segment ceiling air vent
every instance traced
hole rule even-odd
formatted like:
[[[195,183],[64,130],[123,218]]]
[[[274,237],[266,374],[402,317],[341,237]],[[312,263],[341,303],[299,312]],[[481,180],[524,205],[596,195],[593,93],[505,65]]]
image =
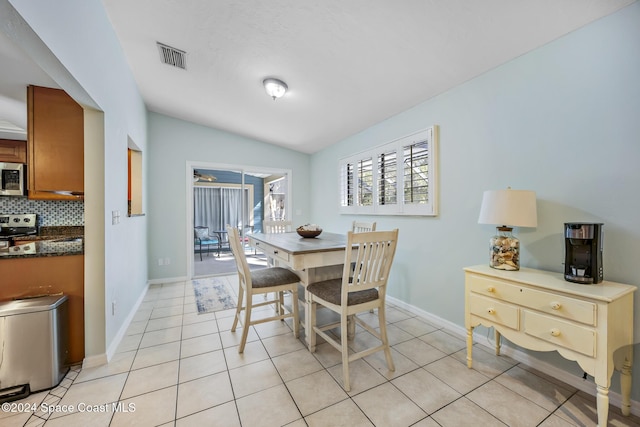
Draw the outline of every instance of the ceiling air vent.
[[[161,43],[157,42],[162,63],[186,70],[186,52],[169,46]]]

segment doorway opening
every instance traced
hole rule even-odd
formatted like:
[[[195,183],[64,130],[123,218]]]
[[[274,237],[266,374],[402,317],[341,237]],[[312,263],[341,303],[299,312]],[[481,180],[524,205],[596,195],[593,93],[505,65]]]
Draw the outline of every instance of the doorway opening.
[[[190,224],[188,224],[189,278],[234,274],[236,270],[235,261],[231,252],[225,226],[230,225],[239,229],[245,248],[245,254],[252,269],[263,268],[267,265],[265,256],[249,246],[248,234],[262,232],[262,224],[264,219],[287,219],[291,204],[291,172],[287,170],[278,170],[266,168],[249,168],[219,164],[189,163],[187,169],[189,176],[188,204]]]

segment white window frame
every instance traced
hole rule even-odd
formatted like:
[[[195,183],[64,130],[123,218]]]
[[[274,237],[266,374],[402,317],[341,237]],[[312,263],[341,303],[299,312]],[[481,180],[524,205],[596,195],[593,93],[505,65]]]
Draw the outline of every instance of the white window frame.
[[[339,192],[340,196],[339,207],[339,212],[343,214],[360,214],[438,216],[438,169],[437,154],[439,138],[438,125],[430,127],[362,152],[343,158],[339,160]],[[407,203],[404,199],[404,148],[421,142],[427,142],[427,170],[426,174],[428,185],[426,203]],[[347,165],[354,165],[357,172],[357,166],[360,162],[372,158],[373,166],[373,205],[364,207],[357,202],[360,200],[359,187],[356,176],[353,177],[351,196],[352,204],[348,204],[349,187],[347,181]],[[379,180],[378,159],[381,154],[385,153],[396,152],[396,204],[380,204],[379,195]]]

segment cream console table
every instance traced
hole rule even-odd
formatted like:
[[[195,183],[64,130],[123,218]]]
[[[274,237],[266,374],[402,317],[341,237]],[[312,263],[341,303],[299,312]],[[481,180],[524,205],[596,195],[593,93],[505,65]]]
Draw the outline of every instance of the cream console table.
[[[496,337],[495,352],[499,355],[500,335],[523,348],[539,351],[556,351],[566,359],[576,361],[583,370],[594,377],[597,390],[597,404],[598,426],[607,426],[610,382],[614,368],[621,372],[622,413],[628,416],[630,412],[631,372],[633,344],[633,292],[638,288],[634,286],[604,281],[599,284],[587,285],[577,284],[565,281],[562,274],[538,270],[523,268],[518,271],[508,271],[493,269],[486,265],[465,268],[465,324],[467,331],[467,365],[472,368],[473,328],[479,325],[494,328]]]

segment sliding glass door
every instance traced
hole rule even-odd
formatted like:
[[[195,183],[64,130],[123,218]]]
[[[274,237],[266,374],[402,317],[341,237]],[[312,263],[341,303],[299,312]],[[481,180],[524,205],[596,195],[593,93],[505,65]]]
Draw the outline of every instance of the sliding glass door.
[[[251,215],[247,209],[250,205],[250,200],[253,192],[250,188],[238,186],[219,186],[214,184],[208,185],[194,185],[194,224],[196,227],[201,226],[206,226],[213,232],[225,230],[227,225],[237,227],[242,230],[251,223]]]
[[[264,219],[289,219],[290,191],[290,173],[286,171],[227,169],[210,165],[192,165],[193,176],[191,209],[194,235],[192,265],[193,276],[200,276],[220,274],[228,274],[228,269],[218,269],[223,261],[231,256],[227,239],[226,226],[230,225],[239,229],[249,255],[255,256],[254,250],[248,247],[248,233],[262,232],[262,224]],[[207,247],[205,256],[201,258],[201,249],[195,236],[196,229],[207,228],[211,237],[221,242]]]

